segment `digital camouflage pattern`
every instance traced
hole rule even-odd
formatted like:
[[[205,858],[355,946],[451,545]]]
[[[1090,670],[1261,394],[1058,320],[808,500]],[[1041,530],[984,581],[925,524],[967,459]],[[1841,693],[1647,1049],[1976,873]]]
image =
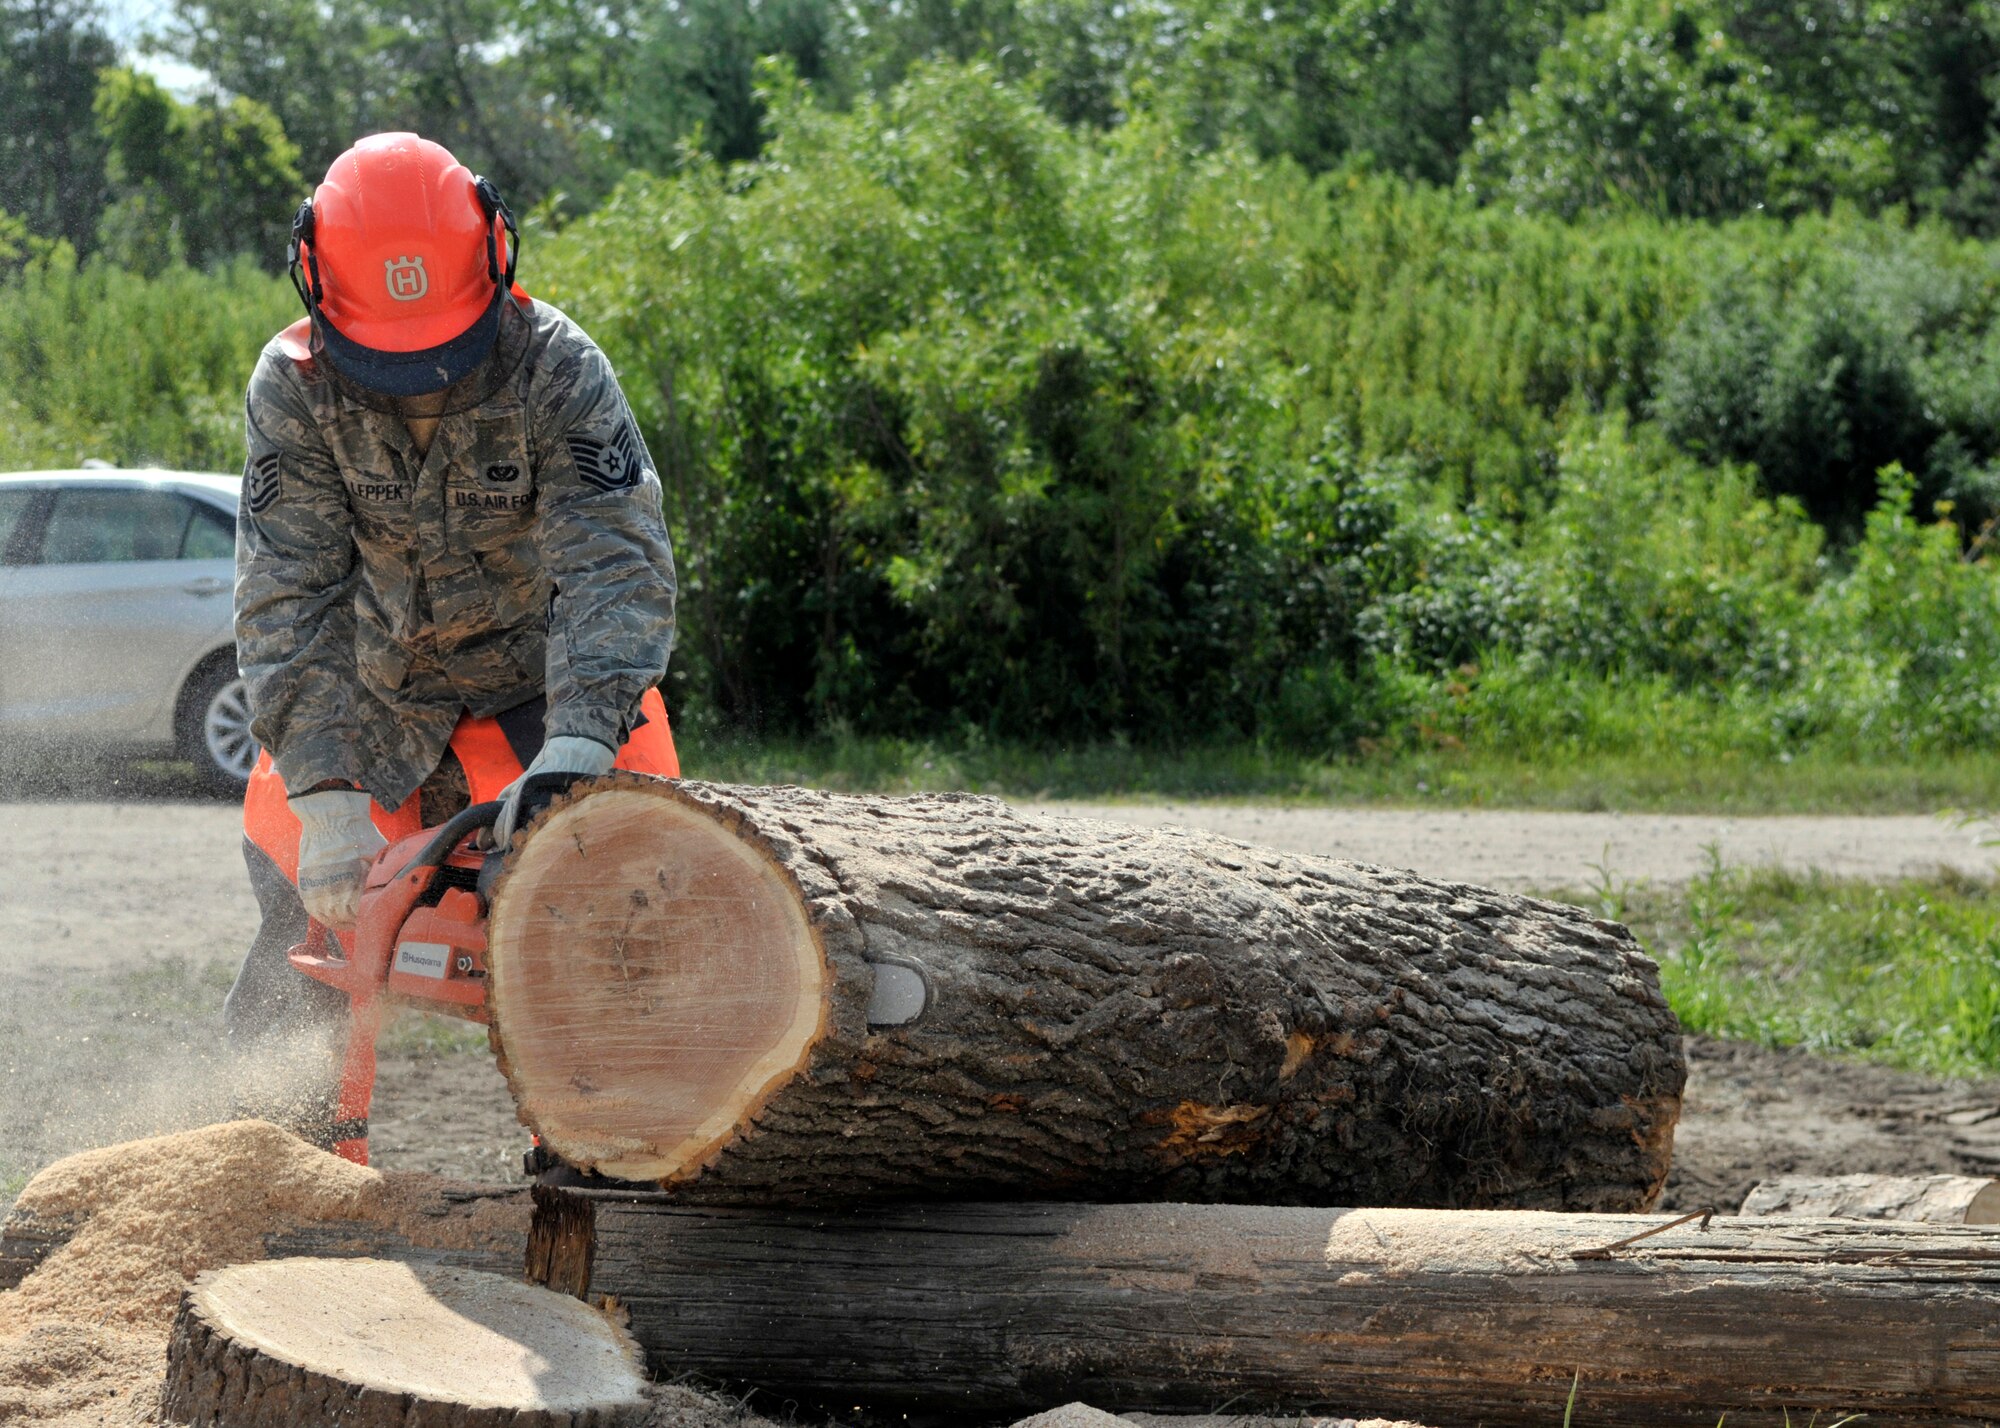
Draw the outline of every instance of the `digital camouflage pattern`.
[[[289,791],[340,778],[364,787],[383,807],[397,807],[437,766],[462,709],[491,716],[547,691],[547,736],[579,735],[618,747],[645,691],[664,675],[674,635],[675,576],[655,469],[606,357],[574,323],[547,303],[510,303],[493,358],[453,391],[423,458],[394,408],[344,382],[322,362],[297,362],[274,341],[263,351],[247,392],[248,454],[238,524],[236,634],[257,736],[270,751]]]

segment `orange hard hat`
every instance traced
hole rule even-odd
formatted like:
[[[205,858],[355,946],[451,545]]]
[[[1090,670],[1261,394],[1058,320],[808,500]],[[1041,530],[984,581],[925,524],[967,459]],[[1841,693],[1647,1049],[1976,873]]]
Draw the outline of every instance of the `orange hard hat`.
[[[288,254],[292,275],[329,360],[345,377],[373,390],[407,397],[441,390],[476,368],[493,347],[504,297],[511,290],[518,237],[512,217],[491,182],[474,175],[441,145],[406,132],[365,137],[334,160],[324,179],[295,216]]]

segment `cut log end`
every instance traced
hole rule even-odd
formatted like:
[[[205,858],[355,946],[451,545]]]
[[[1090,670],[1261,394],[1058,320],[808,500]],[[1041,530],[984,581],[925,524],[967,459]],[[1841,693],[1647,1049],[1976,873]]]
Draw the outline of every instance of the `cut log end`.
[[[489,990],[501,1060],[523,1119],[572,1164],[620,1178],[669,1181],[700,1169],[803,1064],[823,1029],[828,974],[824,950],[785,871],[756,843],[726,828],[716,813],[679,798],[665,782],[606,786],[554,806],[525,838],[496,893],[489,922]]]
[[[162,1408],[170,1421],[206,1428],[271,1428],[308,1422],[338,1422],[351,1428],[465,1428],[502,1421],[519,1428],[608,1428],[639,1423],[647,1411],[638,1354],[630,1338],[593,1308],[547,1290],[477,1271],[414,1267],[382,1261],[307,1258],[238,1264],[204,1274],[184,1294],[170,1341]]]

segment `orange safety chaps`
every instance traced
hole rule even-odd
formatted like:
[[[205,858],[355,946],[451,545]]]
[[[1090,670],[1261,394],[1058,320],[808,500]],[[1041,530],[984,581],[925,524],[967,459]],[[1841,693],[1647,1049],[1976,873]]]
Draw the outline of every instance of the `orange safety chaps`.
[[[481,717],[463,713],[448,746],[464,771],[470,804],[495,800],[526,768],[542,744],[545,701],[539,698],[500,715]],[[268,752],[261,752],[245,793],[244,822],[246,841],[263,852],[288,880],[295,882],[301,829]],[[657,690],[648,690],[641,700],[638,719],[618,753],[614,769],[674,778],[681,772],[665,707]],[[371,819],[390,843],[423,829],[420,793],[414,793],[393,811],[371,803]]]
[[[301,828],[268,754],[261,754],[246,790],[244,852],[253,891],[260,905],[261,925],[223,1007],[228,1044],[239,1057],[235,1113],[283,1124],[328,1149],[352,1130],[336,1125],[340,1052],[346,1038],[347,1008],[345,994],[300,973],[289,964],[288,950],[304,940],[309,922],[295,887]],[[492,717],[461,716],[440,769],[394,811],[371,804],[371,820],[391,843],[430,824],[441,823],[468,804],[495,800],[531,763],[544,739],[545,700],[539,698]],[[678,778],[678,759],[664,704],[656,690],[644,694],[634,727],[619,750],[615,769]]]

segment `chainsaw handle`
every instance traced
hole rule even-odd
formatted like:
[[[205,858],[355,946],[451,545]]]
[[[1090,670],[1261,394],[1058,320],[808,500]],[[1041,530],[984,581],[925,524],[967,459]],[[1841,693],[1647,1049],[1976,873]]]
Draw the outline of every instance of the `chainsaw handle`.
[[[313,957],[327,957],[331,946],[335,955],[344,955],[331,929],[316,919],[309,918],[304,942],[300,947],[292,949],[295,953],[300,952]]]
[[[401,877],[419,868],[440,866],[455,846],[469,834],[480,829],[492,827],[496,823],[504,804],[502,800],[471,805],[439,827],[433,837],[395,876]]]

